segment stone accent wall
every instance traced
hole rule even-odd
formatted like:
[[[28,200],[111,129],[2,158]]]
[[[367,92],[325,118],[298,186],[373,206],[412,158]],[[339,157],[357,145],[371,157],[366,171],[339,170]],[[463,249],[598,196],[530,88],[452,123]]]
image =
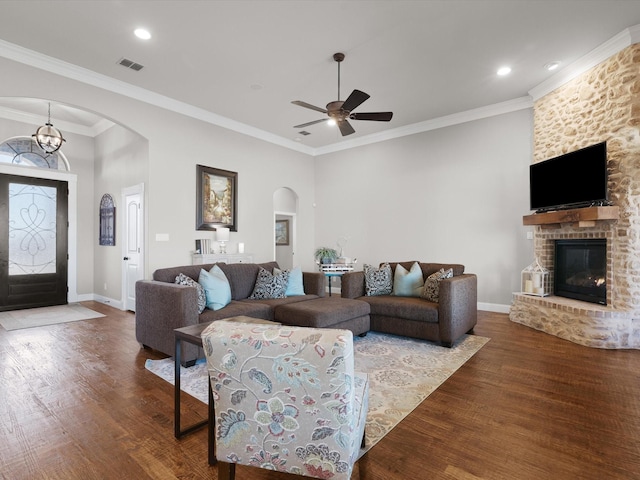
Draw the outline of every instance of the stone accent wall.
[[[608,336],[600,332],[601,342],[590,339],[580,343],[607,348],[640,348],[640,44],[635,44],[621,51],[595,67],[535,102],[534,107],[534,144],[533,161],[537,162],[607,140],[609,198],[620,210],[620,219],[616,221],[599,222],[595,227],[579,228],[567,225],[554,229],[536,227],[534,234],[534,254],[547,269],[553,270],[554,240],[564,238],[606,238],[608,259],[607,286],[608,309],[614,314],[607,317],[625,319],[625,325],[613,322],[612,329],[626,332],[620,340],[603,339]],[[551,318],[548,308],[555,309],[553,297],[544,300],[543,305],[538,302],[526,302],[515,296],[510,319],[556,334],[557,326],[552,327],[553,320],[540,323],[540,317]],[[589,322],[600,308],[586,306],[570,313],[558,306],[563,302],[557,302],[557,316],[561,316],[565,325],[573,318],[576,323]],[[586,316],[582,310],[594,313]]]

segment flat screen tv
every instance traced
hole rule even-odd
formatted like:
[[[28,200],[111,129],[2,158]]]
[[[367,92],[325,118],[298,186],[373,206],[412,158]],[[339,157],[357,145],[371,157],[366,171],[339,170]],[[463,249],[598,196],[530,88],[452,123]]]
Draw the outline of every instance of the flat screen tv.
[[[598,205],[608,205],[606,141],[556,157],[530,165],[530,209],[541,212]]]

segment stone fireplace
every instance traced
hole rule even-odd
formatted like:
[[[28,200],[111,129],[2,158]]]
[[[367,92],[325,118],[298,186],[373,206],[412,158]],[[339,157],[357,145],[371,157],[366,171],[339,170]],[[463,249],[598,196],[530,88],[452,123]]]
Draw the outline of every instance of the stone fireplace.
[[[553,295],[542,298],[515,292],[510,312],[511,320],[586,346],[602,348],[640,348],[640,44],[634,44],[624,49],[580,76],[535,101],[534,106],[534,163],[603,141],[607,141],[607,161],[609,198],[615,207],[615,214],[582,221],[579,209],[558,217],[552,222],[526,223],[529,216],[524,218],[525,225],[534,225],[534,242],[532,255],[551,272],[551,282],[555,282],[555,241],[598,239],[605,242],[605,305]]]

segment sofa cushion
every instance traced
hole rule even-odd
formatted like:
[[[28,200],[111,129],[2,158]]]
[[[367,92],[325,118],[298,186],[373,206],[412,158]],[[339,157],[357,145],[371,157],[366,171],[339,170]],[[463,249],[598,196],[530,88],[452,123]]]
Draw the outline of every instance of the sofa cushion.
[[[439,287],[440,281],[444,279],[453,277],[453,270],[450,268],[445,271],[442,267],[440,270],[432,274],[426,279],[423,292],[422,297],[430,301],[435,302],[439,302]]]
[[[248,299],[268,299],[285,298],[285,295],[289,276],[289,272],[285,270],[278,273],[273,274],[261,267],[260,267],[252,294]]]
[[[275,320],[284,324],[308,327],[325,328],[333,328],[334,325],[357,318],[366,316],[370,313],[370,308],[368,304],[359,300],[350,299],[346,299],[338,297],[324,297],[306,301],[279,306],[275,310]]]
[[[197,299],[198,313],[202,313],[206,306],[206,298],[204,290],[202,286],[196,281],[190,277],[182,273],[180,273],[175,279],[174,283],[182,285],[191,286],[196,288],[197,294]]]
[[[181,273],[191,278],[196,281],[198,280],[201,268],[209,271],[215,264],[210,264],[188,265],[183,266],[163,268],[158,269],[153,272],[153,280],[170,283],[174,283],[176,277]]]
[[[297,296],[305,295],[303,281],[303,275],[302,271],[300,267],[295,267],[294,269],[288,270],[289,274],[287,286],[285,294],[286,297]],[[283,271],[278,268],[274,268],[274,275]]]
[[[409,271],[401,265],[397,265],[394,274],[393,295],[400,296],[411,296],[418,297],[422,294],[424,287],[424,280],[422,274],[422,270],[418,262],[414,262]]]
[[[209,273],[205,269],[201,269],[198,283],[201,284],[205,292],[207,309],[216,310],[221,309],[230,303],[231,299],[231,292],[229,283],[223,271],[215,264]]]
[[[365,287],[366,295],[369,296],[388,295],[392,293],[392,271],[390,266],[388,263],[384,263],[379,268],[366,264],[364,265],[365,283]]]
[[[240,300],[248,298],[252,294],[256,281],[258,272],[261,267],[271,272],[278,267],[277,262],[262,263],[264,264],[246,263],[224,264],[220,264],[220,268],[225,274],[229,280],[233,300]]]
[[[206,309],[199,317],[199,323],[239,316],[246,316],[268,320],[273,320],[273,309],[268,305],[252,301],[253,303],[242,301],[238,301],[232,300],[229,304],[222,309],[214,311],[215,310]]]
[[[438,323],[438,304],[429,301],[422,298],[412,297],[401,297],[388,295],[382,296],[363,296],[358,299],[367,302],[370,306],[371,316],[384,316],[402,319],[421,321],[432,323]]]

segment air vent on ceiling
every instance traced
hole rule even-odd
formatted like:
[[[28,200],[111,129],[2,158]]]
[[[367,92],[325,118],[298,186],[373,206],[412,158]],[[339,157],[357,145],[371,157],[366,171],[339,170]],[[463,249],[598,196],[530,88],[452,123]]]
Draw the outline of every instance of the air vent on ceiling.
[[[306,131],[302,130],[304,131],[301,131],[297,132],[301,135],[305,136],[310,135],[310,132]]]
[[[144,66],[131,60],[125,58],[121,58],[118,62],[118,64],[131,69],[135,71],[140,71]]]

